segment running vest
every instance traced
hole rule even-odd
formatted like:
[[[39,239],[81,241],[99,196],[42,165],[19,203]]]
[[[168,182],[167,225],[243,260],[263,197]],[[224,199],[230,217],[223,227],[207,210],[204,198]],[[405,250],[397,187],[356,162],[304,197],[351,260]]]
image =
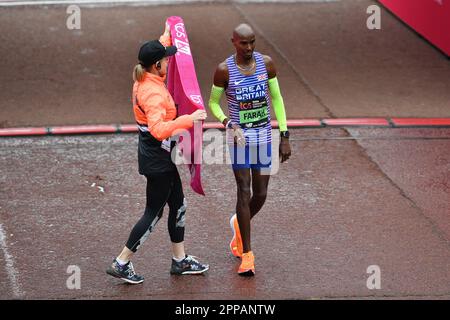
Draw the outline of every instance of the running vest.
[[[270,143],[272,139],[271,133],[270,112],[270,102],[268,84],[268,77],[266,68],[263,57],[260,53],[254,51],[254,57],[256,65],[256,72],[252,75],[248,76],[242,75],[236,65],[234,55],[230,56],[226,61],[229,74],[228,86],[226,92],[230,118],[232,123],[239,124],[243,130],[246,140],[247,145],[253,145]]]

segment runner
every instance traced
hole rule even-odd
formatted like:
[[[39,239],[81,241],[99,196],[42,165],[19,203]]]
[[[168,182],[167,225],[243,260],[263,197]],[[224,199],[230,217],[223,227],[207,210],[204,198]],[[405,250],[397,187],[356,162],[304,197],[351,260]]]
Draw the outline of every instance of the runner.
[[[193,126],[193,122],[206,119],[206,114],[205,110],[198,110],[191,114],[176,117],[177,113],[175,104],[164,83],[167,72],[168,61],[167,57],[175,54],[178,49],[174,46],[170,46],[170,26],[166,24],[166,29],[159,41],[155,40],[145,43],[140,49],[138,57],[140,63],[134,68],[133,79],[135,80],[133,88],[133,109],[139,129],[138,159],[139,167],[139,173],[147,177],[146,200],[146,206],[144,214],[134,227],[123,250],[106,271],[108,274],[133,284],[144,282],[144,277],[136,274],[130,260],[132,256],[148,237],[161,217],[166,203],[169,207],[168,226],[169,233],[172,243],[173,256],[170,274],[201,274],[208,270],[209,266],[201,263],[193,256],[185,254],[184,240],[186,204],[179,174],[176,167],[171,158],[171,151],[174,146],[170,138],[181,129],[187,129]]]
[[[270,179],[272,130],[270,120],[270,109],[272,104],[279,124],[281,139],[279,150],[282,163],[291,156],[285,110],[276,75],[276,68],[271,58],[255,51],[255,35],[251,27],[246,24],[240,24],[233,32],[232,42],[237,52],[219,64],[215,72],[209,105],[213,114],[231,133],[232,140],[229,140],[229,144],[232,166],[237,185],[237,195],[236,214],[232,215],[230,222],[233,233],[233,237],[230,246],[231,251],[234,256],[243,258],[238,271],[238,275],[251,276],[255,274],[254,256],[251,246],[251,232],[250,221],[261,209],[266,199],[268,184]],[[230,118],[225,115],[219,104],[222,93],[226,93]]]

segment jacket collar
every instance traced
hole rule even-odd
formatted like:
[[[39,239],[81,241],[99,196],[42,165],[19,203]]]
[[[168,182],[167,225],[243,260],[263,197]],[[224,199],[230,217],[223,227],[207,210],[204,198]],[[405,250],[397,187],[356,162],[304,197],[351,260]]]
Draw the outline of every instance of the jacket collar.
[[[149,72],[145,72],[145,76],[144,80],[146,81],[150,81],[159,82],[163,84],[166,78],[166,76],[162,77],[159,76]]]

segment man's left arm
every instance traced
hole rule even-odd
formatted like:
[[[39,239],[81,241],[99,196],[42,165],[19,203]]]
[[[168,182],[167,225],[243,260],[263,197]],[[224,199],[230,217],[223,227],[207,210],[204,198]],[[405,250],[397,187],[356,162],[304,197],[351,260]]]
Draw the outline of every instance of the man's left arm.
[[[289,142],[289,132],[288,132],[286,115],[283,98],[280,90],[278,80],[276,76],[276,69],[274,64],[272,60],[269,56],[264,56],[265,65],[267,70],[269,90],[275,115],[277,119],[279,126],[281,138],[280,145],[280,152],[281,162],[285,161],[289,158],[291,154],[291,150]]]

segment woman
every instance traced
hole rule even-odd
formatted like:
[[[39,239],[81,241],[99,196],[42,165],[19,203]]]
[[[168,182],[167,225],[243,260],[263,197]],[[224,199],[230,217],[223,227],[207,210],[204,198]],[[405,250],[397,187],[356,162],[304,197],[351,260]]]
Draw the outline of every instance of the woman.
[[[143,283],[144,279],[141,275],[137,275],[130,260],[133,255],[146,239],[162,216],[165,204],[169,205],[168,228],[172,244],[173,256],[170,274],[201,274],[208,270],[209,266],[201,263],[193,256],[185,254],[184,245],[184,237],[186,202],[184,198],[181,180],[176,167],[171,158],[171,151],[174,146],[170,138],[181,130],[191,128],[194,121],[204,120],[207,116],[205,110],[198,110],[191,114],[176,117],[177,111],[173,100],[164,83],[166,76],[168,64],[168,57],[174,55],[178,49],[174,46],[170,46],[170,29],[168,24],[160,39],[147,42],[140,49],[138,57],[140,63],[135,66],[133,77],[134,81],[133,92],[133,109],[139,129],[138,157],[139,173],[147,178],[146,198],[146,206],[144,214],[131,231],[127,242],[122,251],[107,270],[108,274],[133,284]]]

